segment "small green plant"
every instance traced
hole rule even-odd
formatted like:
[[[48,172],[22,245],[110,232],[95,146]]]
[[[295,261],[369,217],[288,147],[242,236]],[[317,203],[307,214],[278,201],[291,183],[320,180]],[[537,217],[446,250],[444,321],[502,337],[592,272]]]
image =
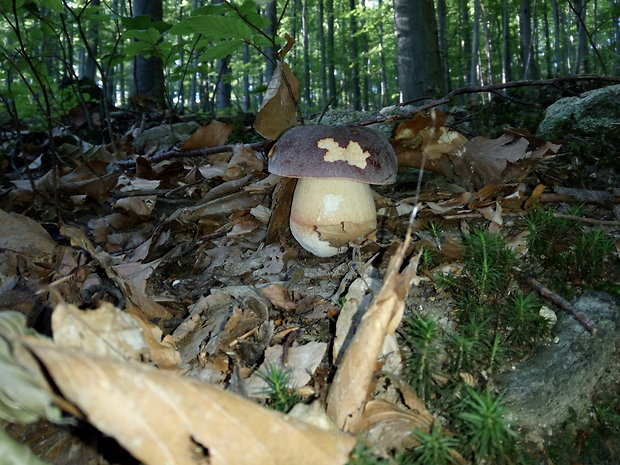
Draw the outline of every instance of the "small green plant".
[[[424,248],[421,255],[420,260],[420,268],[423,270],[427,270],[437,266],[438,262],[437,257],[437,253],[429,248]]]
[[[525,219],[529,234],[527,238],[529,251],[534,258],[551,260],[558,242],[564,241],[571,228],[571,222],[555,216],[555,212],[551,209],[547,208],[535,208],[528,213]]]
[[[509,270],[513,261],[513,255],[501,236],[481,230],[477,230],[472,233],[465,236],[465,247],[466,251],[465,268],[470,279],[476,287],[482,298],[492,293],[498,292],[506,282]]]
[[[514,442],[517,434],[510,427],[509,423],[504,417],[504,409],[502,405],[502,397],[493,395],[489,392],[479,393],[468,387],[465,391],[466,396],[463,403],[464,409],[457,417],[463,421],[462,429],[467,439],[466,445],[477,463],[484,460],[488,463],[500,464],[505,463],[510,463],[515,451]]]
[[[455,451],[459,446],[459,442],[456,438],[448,436],[442,432],[441,427],[435,422],[430,432],[416,431],[412,432],[418,440],[420,444],[406,453],[403,463],[407,465],[447,465],[459,463],[457,459],[459,453]]]
[[[299,396],[292,390],[288,386],[291,376],[291,371],[272,363],[268,363],[265,369],[258,372],[258,376],[268,384],[264,392],[268,397],[267,404],[276,411],[287,412],[296,404],[300,401]]]
[[[440,223],[431,220],[428,224],[428,229],[429,233],[433,238],[438,239],[441,235],[443,231],[443,229]]]
[[[405,336],[406,342],[411,350],[411,355],[407,358],[406,367],[406,372],[411,384],[416,391],[420,398],[425,399],[429,398],[432,392],[433,384],[433,374],[437,373],[439,367],[437,343],[440,335],[438,325],[433,319],[428,316],[416,313],[405,321]]]
[[[517,293],[508,301],[506,316],[506,324],[511,328],[511,332],[508,337],[514,345],[525,346],[531,345],[539,339],[548,335],[550,327],[547,320],[542,316],[538,312],[540,305],[533,294],[527,294]]]
[[[603,262],[610,257],[613,251],[614,247],[612,240],[602,230],[593,230],[582,234],[577,239],[574,250],[574,261],[579,274],[582,278],[591,280],[601,276],[604,271]]]
[[[391,462],[375,453],[364,441],[360,440],[359,439],[350,455],[346,465],[386,465]]]

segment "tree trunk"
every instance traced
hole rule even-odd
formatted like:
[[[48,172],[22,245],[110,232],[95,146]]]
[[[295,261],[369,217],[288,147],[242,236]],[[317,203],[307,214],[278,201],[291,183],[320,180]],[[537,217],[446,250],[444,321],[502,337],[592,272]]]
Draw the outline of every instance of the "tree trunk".
[[[521,48],[521,60],[523,68],[523,79],[537,79],[540,73],[538,67],[535,53],[533,45],[532,28],[532,19],[531,4],[530,0],[525,0],[520,4],[519,15]]]
[[[335,65],[334,46],[334,0],[326,0],[327,18],[327,51],[328,73],[329,98],[333,106],[338,106],[338,99],[336,87]]]
[[[480,60],[479,53],[480,29],[480,0],[474,0],[474,15],[472,27],[472,46],[470,60],[469,83],[470,86],[474,86],[478,83],[479,73],[479,64]]]
[[[139,54],[133,61],[132,84],[132,95],[142,95],[148,98],[151,102],[159,108],[166,107],[165,98],[163,63],[162,58],[156,57],[147,58]],[[149,16],[152,21],[161,21],[163,18],[162,0],[135,0],[133,4],[133,16]]]
[[[512,81],[512,72],[511,65],[512,59],[510,45],[510,16],[508,0],[503,0],[502,7],[502,82],[505,83]]]
[[[308,0],[303,0],[302,6],[301,23],[301,31],[303,47],[303,73],[304,79],[303,94],[306,105],[310,108],[312,106],[311,89],[312,84],[311,79],[310,65],[309,48],[309,31],[307,25],[307,14],[308,16],[307,6]]]
[[[326,66],[327,62],[326,55],[326,49],[324,29],[324,0],[318,0],[318,15],[317,36],[317,40],[319,48],[320,57],[319,68],[320,90],[321,99],[320,104],[322,106],[326,105],[328,100],[327,77],[327,73]]]
[[[406,102],[422,96],[435,96],[442,95],[445,91],[442,78],[443,74],[437,39],[437,26],[433,0],[395,0],[394,9],[397,45],[398,79],[401,97],[401,101]]]
[[[589,73],[588,52],[588,40],[585,27],[586,15],[586,1],[582,0],[573,0],[573,6],[575,10],[577,26],[577,44],[576,67],[576,73]]]
[[[250,63],[250,54],[249,45],[245,42],[242,49],[244,66],[243,87],[243,104],[242,108],[245,113],[249,112],[251,106],[250,83],[249,74],[247,65]]]
[[[459,0],[459,29],[457,37],[461,39],[459,42],[460,46],[460,51],[459,55],[461,58],[458,64],[460,69],[459,76],[459,87],[471,81],[470,74],[470,65],[471,61],[469,57],[472,49],[471,40],[469,13],[469,4],[468,0]]]
[[[359,56],[357,30],[357,20],[355,12],[356,8],[356,0],[349,0],[349,22],[350,44],[350,56],[352,57],[350,61],[350,69],[351,75],[349,87],[350,91],[350,98],[352,107],[356,110],[361,110],[361,98],[359,72]]]
[[[272,0],[267,3],[265,12],[266,16],[269,21],[269,25],[265,27],[264,31],[269,37],[274,37],[277,20],[277,9],[276,0]],[[270,81],[277,62],[276,51],[273,46],[265,47],[264,53],[265,51],[266,58],[264,74],[266,83],[269,83]]]
[[[614,76],[620,74],[620,21],[614,21],[614,27],[615,45],[616,43],[615,50],[615,56],[612,67],[613,72]],[[614,11],[618,11],[620,7],[620,0],[615,0],[613,4]]]
[[[217,77],[215,95],[215,108],[222,113],[229,114],[231,107],[231,101],[232,87],[230,82],[231,68],[229,63],[230,59],[230,55],[229,57],[220,59],[217,60],[217,65],[216,69]]]
[[[370,104],[369,100],[370,90],[370,83],[371,65],[369,52],[368,35],[365,31],[360,37],[362,52],[363,73],[362,88],[362,110],[369,110]],[[364,14],[360,22],[360,26],[363,32],[365,29],[365,19],[366,5],[365,0],[361,0],[361,4]]]
[[[382,12],[383,5],[382,0],[378,0],[378,7],[380,14],[378,25],[378,41],[379,47],[380,79],[380,107],[383,108],[386,104],[388,92],[387,73],[387,69],[384,51],[383,39],[384,33],[383,29]]]
[[[451,88],[449,76],[449,67],[447,61],[447,51],[446,28],[446,4],[445,0],[437,0],[437,8],[438,44],[441,63],[444,74],[443,79],[444,83],[443,84],[447,92]]]
[[[87,30],[87,35],[92,55],[85,53],[86,56],[83,71],[80,77],[88,78],[94,82],[96,79],[96,71],[97,69],[95,60],[96,60],[98,54],[99,36],[99,22],[96,20],[91,20]],[[100,5],[100,0],[92,0],[89,6],[94,9],[99,9]]]
[[[548,9],[546,5],[543,5],[543,10],[544,14],[543,19],[544,23],[545,49],[545,53],[546,73],[548,79],[554,76],[551,47],[551,36],[549,23],[548,16]]]

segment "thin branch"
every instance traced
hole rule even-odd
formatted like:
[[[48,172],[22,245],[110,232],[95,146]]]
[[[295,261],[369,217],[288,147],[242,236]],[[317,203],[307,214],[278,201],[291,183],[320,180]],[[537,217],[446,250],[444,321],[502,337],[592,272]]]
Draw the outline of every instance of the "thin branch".
[[[380,123],[384,123],[412,118],[416,113],[448,103],[457,95],[490,92],[504,89],[537,86],[545,86],[568,82],[593,81],[615,83],[620,83],[620,77],[614,76],[582,75],[540,80],[527,80],[481,86],[469,86],[453,90],[440,99],[436,99],[419,106],[415,107],[403,114],[391,115],[384,116],[382,115],[375,116],[358,122],[348,124],[348,126],[365,126]],[[403,106],[410,104],[410,102],[406,102],[398,105]]]

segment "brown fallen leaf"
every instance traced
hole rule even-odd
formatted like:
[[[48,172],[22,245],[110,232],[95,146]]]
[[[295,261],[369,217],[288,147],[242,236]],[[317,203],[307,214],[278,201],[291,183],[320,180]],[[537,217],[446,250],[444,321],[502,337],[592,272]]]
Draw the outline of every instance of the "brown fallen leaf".
[[[232,125],[213,120],[210,123],[199,128],[185,141],[181,147],[181,150],[185,151],[198,149],[208,147],[220,146],[225,144],[232,131]]]
[[[52,326],[55,343],[62,346],[82,350],[92,355],[119,360],[140,362],[144,360],[151,361],[161,367],[172,367],[180,363],[180,357],[174,346],[167,341],[162,341],[162,333],[161,329],[137,316],[120,310],[109,303],[104,302],[99,308],[87,311],[81,310],[71,304],[63,303],[56,306],[52,314]]]
[[[404,300],[412,283],[420,278],[416,276],[417,260],[413,259],[401,273],[400,269],[411,241],[409,232],[404,241],[389,261],[383,285],[363,317],[335,375],[334,380],[327,397],[327,412],[339,428],[355,434],[360,431],[364,407],[372,388],[378,357],[381,351],[386,335],[394,332],[402,320],[404,308]]]
[[[78,406],[92,424],[115,439],[137,459],[148,465],[188,465],[205,464],[214,465],[279,464],[320,465],[345,464],[356,438],[334,431],[326,431],[255,404],[239,396],[204,383],[146,367],[91,356],[73,350],[30,339],[23,339],[23,344],[36,355],[48,371],[55,384],[67,400]]]
[[[265,138],[275,140],[287,129],[291,128],[297,124],[297,103],[299,100],[299,83],[290,69],[289,65],[280,59],[274,71],[262,104],[258,111],[254,125],[255,130]]]

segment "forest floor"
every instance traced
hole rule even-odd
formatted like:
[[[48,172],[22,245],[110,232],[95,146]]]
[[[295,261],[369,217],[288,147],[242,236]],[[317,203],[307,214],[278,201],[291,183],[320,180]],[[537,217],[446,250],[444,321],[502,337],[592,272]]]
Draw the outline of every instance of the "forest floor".
[[[377,189],[378,236],[335,257],[318,258],[300,248],[287,229],[291,190],[267,174],[265,146],[246,123],[167,121],[124,121],[115,123],[116,145],[91,145],[58,127],[51,142],[45,133],[23,132],[18,140],[6,131],[0,168],[0,308],[25,314],[27,324],[54,341],[2,335],[11,350],[1,351],[7,369],[13,390],[0,382],[5,430],[48,463],[344,463],[354,444],[348,435],[311,430],[259,406],[263,404],[288,413],[296,402],[315,407],[300,414],[303,419],[326,421],[323,405],[341,430],[343,410],[360,395],[375,409],[347,431],[364,433],[377,453],[424,444],[423,437],[408,434],[415,429],[432,436],[435,422],[443,426],[454,463],[619,463],[617,444],[620,439],[620,387],[610,374],[606,392],[589,391],[590,404],[547,437],[536,431],[537,442],[514,422],[518,447],[507,446],[511,434],[483,451],[460,406],[468,396],[502,393],[499,376],[554,340],[547,320],[566,310],[527,283],[532,278],[569,301],[595,289],[619,298],[620,187],[617,146],[567,137],[564,144],[536,139],[523,130],[488,128],[490,112],[499,120],[499,110],[491,105],[471,110],[468,125],[445,121],[446,131],[466,128],[468,138],[479,136],[473,176],[424,171],[418,192],[418,154],[443,158],[453,169],[457,162],[447,154],[456,146],[436,148],[437,137],[416,148],[393,139],[402,166],[395,184]],[[378,304],[391,317],[364,342],[371,361],[352,336],[361,324],[361,313],[375,311]],[[491,248],[490,274],[500,278],[487,289],[476,272],[476,252]],[[483,334],[459,352],[452,343],[467,334],[471,317]],[[402,459],[370,459],[358,450],[350,463],[379,463]],[[412,125],[419,134],[439,126],[425,120]],[[528,314],[520,321],[501,310],[511,306]],[[510,265],[492,262],[494,253],[510,255]],[[540,115],[522,110],[533,131]],[[220,398],[222,390],[199,390],[217,385],[235,396]],[[502,418],[495,417],[494,431],[504,434]],[[55,165],[47,154],[51,146],[60,156]],[[369,349],[385,339],[382,355]],[[209,147],[233,144],[211,154]],[[19,397],[20,389],[38,402]],[[410,229],[411,212],[418,206]]]

